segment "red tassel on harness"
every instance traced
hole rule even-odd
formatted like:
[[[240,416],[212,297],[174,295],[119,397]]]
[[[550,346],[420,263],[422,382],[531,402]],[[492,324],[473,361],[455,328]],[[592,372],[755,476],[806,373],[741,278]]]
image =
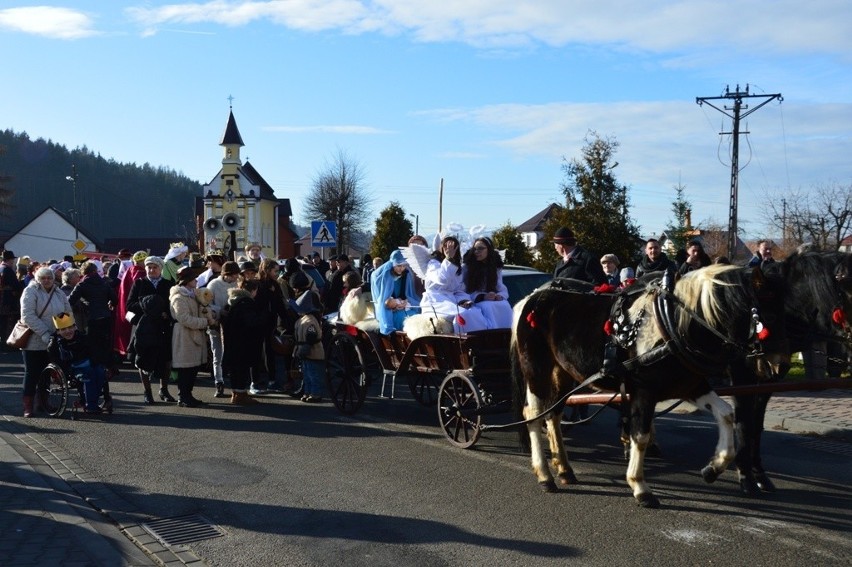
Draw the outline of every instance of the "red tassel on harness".
[[[457,323],[461,326],[465,326],[466,325],[466,321],[464,319],[461,315],[457,315],[456,319]]]
[[[526,320],[531,328],[535,328],[537,327],[537,323],[534,310],[532,311],[527,315]]]
[[[611,336],[613,331],[613,324],[611,320],[607,320],[604,325],[603,328],[604,331],[607,336]]]
[[[836,324],[844,328],[846,320],[844,310],[841,308],[836,308],[832,313],[832,321]]]
[[[769,328],[764,327],[757,333],[757,337],[760,341],[764,341],[769,337],[770,333],[768,329]]]
[[[616,292],[617,288],[611,284],[605,283],[594,287],[593,289],[594,293],[598,294],[605,293],[612,293]]]

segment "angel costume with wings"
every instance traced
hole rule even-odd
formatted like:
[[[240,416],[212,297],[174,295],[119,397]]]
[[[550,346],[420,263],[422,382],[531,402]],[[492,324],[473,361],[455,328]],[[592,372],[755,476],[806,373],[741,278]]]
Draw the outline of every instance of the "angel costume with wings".
[[[487,328],[487,323],[481,311],[475,305],[467,308],[458,304],[472,300],[465,291],[462,273],[459,267],[447,259],[440,261],[432,256],[424,246],[413,244],[401,249],[412,270],[424,280],[426,290],[420,302],[421,311],[425,314],[432,314],[452,320],[455,332],[460,333],[482,330]]]

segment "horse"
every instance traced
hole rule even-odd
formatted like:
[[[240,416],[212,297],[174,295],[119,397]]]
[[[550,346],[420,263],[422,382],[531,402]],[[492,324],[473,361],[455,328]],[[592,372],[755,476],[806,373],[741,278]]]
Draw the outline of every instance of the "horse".
[[[763,265],[768,277],[781,277],[785,285],[784,317],[785,337],[788,342],[787,352],[791,355],[796,352],[811,353],[806,362],[808,379],[824,378],[826,370],[826,343],[833,343],[848,354],[852,349],[852,255],[836,252],[803,252],[790,255],[785,260]],[[776,488],[764,469],[761,456],[761,440],[766,410],[771,393],[734,396],[737,454],[735,459],[740,475],[740,490],[744,495],[754,497],[766,492],[774,492]],[[753,384],[761,379],[747,368],[739,366],[731,372],[732,385]],[[787,373],[783,371],[771,377],[771,381],[779,381]]]
[[[641,282],[636,287],[614,295],[566,292],[552,287],[536,291],[516,306],[510,347],[514,414],[519,419],[526,419],[534,473],[544,491],[555,492],[557,487],[544,455],[540,426],[545,422],[554,467],[561,483],[567,485],[578,481],[568,461],[560,426],[561,404],[554,402],[568,394],[577,383],[584,383],[597,390],[628,393],[629,399],[622,436],[629,436],[630,450],[626,479],[639,506],[656,509],[661,504],[644,479],[644,455],[649,442],[655,405],[665,399],[685,399],[713,414],[720,433],[714,456],[702,470],[704,481],[713,482],[734,459],[734,410],[713,391],[708,379],[725,373],[732,362],[746,359],[750,345],[757,349],[758,309],[763,309],[757,291],[772,288],[776,297],[784,291],[780,283],[764,276],[763,271],[716,264],[685,275],[671,291],[664,278]],[[774,300],[767,309],[779,322],[783,317],[783,308]],[[606,352],[614,342],[624,350],[617,362]],[[758,371],[769,373],[762,357]]]

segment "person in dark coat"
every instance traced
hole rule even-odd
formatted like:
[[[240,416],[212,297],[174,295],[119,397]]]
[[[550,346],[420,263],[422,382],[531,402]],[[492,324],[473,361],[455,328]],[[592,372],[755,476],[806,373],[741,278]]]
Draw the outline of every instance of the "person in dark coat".
[[[153,307],[142,304],[142,299],[151,295],[157,295],[162,299],[165,306],[162,312],[152,317],[150,322],[153,327],[155,322],[159,332],[157,336],[163,339],[161,351],[153,357],[154,363],[146,364],[147,370],[137,366],[144,389],[144,400],[146,404],[154,404],[151,388],[151,380],[158,380],[160,384],[159,396],[162,401],[177,402],[168,392],[169,366],[171,359],[171,334],[172,320],[168,308],[170,290],[174,283],[162,277],[163,260],[155,256],[148,256],[145,260],[146,277],[134,282],[129,295],[126,307],[127,311],[134,313],[131,323],[138,330],[138,326],[146,307]],[[133,348],[135,337],[131,342],[130,352],[136,357],[136,353]]]
[[[329,282],[329,285],[325,292],[325,296],[323,300],[327,312],[333,312],[338,310],[340,304],[344,298],[343,294],[344,284],[343,278],[345,274],[354,271],[347,254],[340,254],[337,258],[338,269],[333,274]]]
[[[225,377],[229,380],[232,390],[231,403],[241,405],[255,403],[248,393],[252,369],[260,367],[263,356],[262,348],[267,326],[268,315],[261,310],[255,301],[259,286],[258,280],[245,280],[236,288],[228,289],[228,302],[221,315],[221,322],[224,346],[222,364]]]
[[[112,343],[113,309],[117,301],[116,291],[107,280],[99,275],[97,263],[86,261],[82,267],[83,277],[72,291],[69,297],[69,302],[73,308],[82,303],[86,308],[87,319],[86,324],[86,336],[89,343],[91,356],[95,364],[99,364],[115,371],[116,365],[112,355]]]
[[[566,227],[560,227],[554,234],[552,241],[561,259],[557,264],[554,271],[554,278],[570,278],[589,282],[595,285],[599,285],[606,282],[606,277],[600,264],[599,257],[578,245],[573,231]]]
[[[675,272],[677,269],[675,262],[668,258],[666,254],[662,252],[660,243],[657,239],[651,238],[646,241],[645,254],[636,269],[636,277],[639,278],[648,273],[658,271],[670,271]]]
[[[688,273],[709,265],[713,262],[704,249],[700,241],[695,240],[688,243],[686,250],[687,256],[678,269],[678,275],[682,276]]]

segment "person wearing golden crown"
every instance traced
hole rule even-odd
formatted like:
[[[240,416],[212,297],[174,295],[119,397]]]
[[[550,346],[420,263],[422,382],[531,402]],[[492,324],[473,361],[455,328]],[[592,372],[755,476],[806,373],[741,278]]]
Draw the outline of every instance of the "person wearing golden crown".
[[[164,258],[164,265],[162,271],[162,277],[167,280],[173,283],[177,283],[177,272],[188,253],[188,246],[181,242],[171,243],[168,251]]]

